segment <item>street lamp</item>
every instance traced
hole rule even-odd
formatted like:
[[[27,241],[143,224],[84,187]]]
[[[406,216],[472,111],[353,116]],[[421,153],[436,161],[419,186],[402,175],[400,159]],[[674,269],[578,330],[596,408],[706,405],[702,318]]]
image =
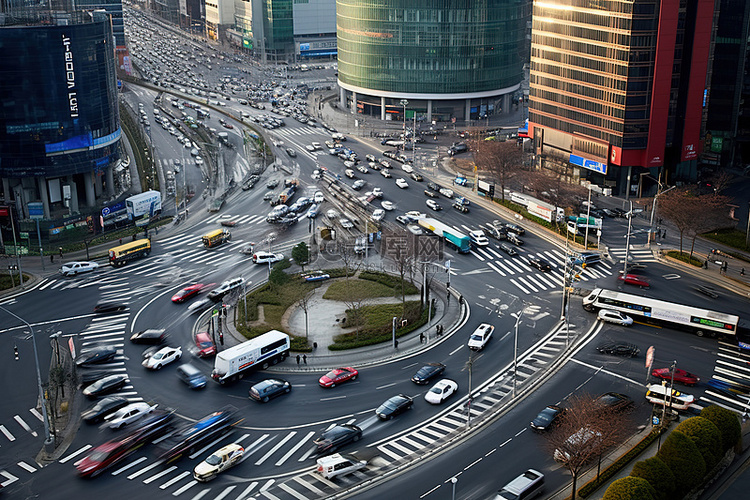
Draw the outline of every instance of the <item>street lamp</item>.
[[[650,222],[649,243],[652,240],[654,232],[654,220],[657,202],[657,198],[660,196],[677,187],[678,186],[673,186],[665,190],[656,194],[653,201],[652,206]],[[658,184],[659,188],[661,188],[661,183]]]
[[[404,142],[404,146],[405,146],[406,140],[406,132],[405,128],[406,116],[406,107],[408,104],[408,100],[404,99],[401,99],[400,103],[403,107],[403,131],[402,138]]]
[[[41,404],[44,427],[45,437],[44,445],[46,450],[51,451],[54,449],[54,443],[50,436],[50,432],[49,421],[44,396],[40,372],[37,348],[34,330],[30,323],[3,307],[0,306],[1,309],[26,325],[29,329],[31,333],[36,368],[37,382],[38,387],[40,404]]]
[[[452,500],[455,500],[455,497],[456,485],[458,481],[457,477],[453,476],[450,480],[452,484]]]
[[[514,367],[513,388],[512,394],[515,399],[516,394],[517,376],[517,362],[518,340],[518,329],[519,323],[523,315],[524,311],[522,308],[518,313],[510,315],[516,317],[516,320],[514,330],[514,360],[513,365]]]
[[[623,271],[623,276],[627,274],[627,270],[629,255],[629,246],[631,233],[633,212],[632,204],[633,206],[632,200],[628,200],[630,203],[630,210],[627,215],[628,217],[628,230],[626,238],[625,261]]]
[[[394,349],[398,348],[397,347],[396,332],[396,323],[397,317],[393,317],[392,320],[392,344]]]

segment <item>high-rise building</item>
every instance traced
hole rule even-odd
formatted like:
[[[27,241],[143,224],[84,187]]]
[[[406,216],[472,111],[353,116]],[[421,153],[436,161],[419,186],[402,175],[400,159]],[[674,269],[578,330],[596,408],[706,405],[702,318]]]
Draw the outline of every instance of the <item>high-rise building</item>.
[[[115,51],[110,17],[101,11],[80,12],[41,12],[29,18],[7,18],[0,30],[0,66],[4,69],[0,82],[0,163],[1,197],[5,204],[13,205],[20,218],[36,216],[46,219],[81,213],[93,213],[101,200],[114,195],[113,170],[119,161],[121,133],[118,106]]]
[[[485,0],[480,2],[445,0],[384,0],[378,1],[336,0],[338,67],[341,104],[354,112],[376,116],[381,119],[411,117],[414,112],[428,120],[463,120],[477,119],[492,113],[511,111],[513,99],[519,97],[523,75],[525,37],[530,3],[526,0]]]
[[[529,119],[529,134],[534,140],[537,166],[555,171],[576,181],[586,179],[597,185],[613,188],[615,193],[629,195],[647,191],[660,177],[662,182],[696,179],[697,160],[702,148],[704,105],[714,12],[714,0],[533,0]]]

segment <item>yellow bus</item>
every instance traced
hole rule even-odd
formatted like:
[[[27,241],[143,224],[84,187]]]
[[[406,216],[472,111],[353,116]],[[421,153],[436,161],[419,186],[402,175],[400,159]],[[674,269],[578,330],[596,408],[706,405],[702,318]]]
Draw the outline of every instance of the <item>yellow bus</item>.
[[[123,265],[130,261],[141,257],[145,257],[149,255],[151,250],[151,243],[149,239],[140,239],[109,249],[109,263],[113,266],[118,267]]]
[[[231,234],[228,230],[224,229],[217,229],[206,234],[202,236],[203,245],[207,248],[218,246],[226,242],[231,240]]]

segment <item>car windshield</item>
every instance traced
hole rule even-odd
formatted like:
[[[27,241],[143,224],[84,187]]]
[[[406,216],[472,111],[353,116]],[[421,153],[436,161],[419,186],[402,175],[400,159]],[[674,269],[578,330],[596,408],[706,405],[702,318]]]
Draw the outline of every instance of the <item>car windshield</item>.
[[[335,427],[323,434],[323,440],[329,440],[334,439],[344,435],[351,431],[349,429],[342,427]]]
[[[94,451],[88,457],[90,461],[95,462],[101,462],[107,459],[111,452],[107,451]]]
[[[214,344],[210,341],[200,341],[199,344],[200,347],[205,348],[211,347]]]
[[[443,390],[442,387],[441,387],[436,386],[431,389],[430,390],[429,392],[438,394],[442,394]]]
[[[206,459],[206,463],[210,465],[218,465],[221,463],[221,459],[222,458],[217,455],[213,454]]]
[[[340,375],[339,372],[335,371],[331,371],[326,374],[326,377],[330,379],[333,379],[339,376]]]
[[[419,378],[423,378],[429,376],[430,374],[433,370],[433,368],[428,366],[425,366],[418,371],[416,375]]]
[[[482,341],[483,338],[482,335],[478,334],[474,334],[471,336],[471,340],[476,341]]]
[[[380,409],[391,410],[395,410],[397,407],[397,403],[394,401],[389,400],[389,401],[384,402]]]
[[[552,419],[556,413],[554,410],[546,409],[545,409],[537,416],[537,420],[540,422],[545,424],[551,422]]]
[[[159,352],[160,353],[156,353],[153,357],[155,359],[161,359],[167,354],[163,353]]]

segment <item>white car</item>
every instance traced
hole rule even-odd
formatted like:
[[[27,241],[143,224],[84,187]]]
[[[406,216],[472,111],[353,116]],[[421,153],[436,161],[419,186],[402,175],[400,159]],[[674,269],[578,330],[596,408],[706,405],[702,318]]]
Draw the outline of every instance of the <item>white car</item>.
[[[402,164],[401,169],[408,174],[410,174],[414,172],[414,171],[413,167],[407,164]]]
[[[333,209],[329,209],[326,213],[326,217],[327,217],[332,220],[335,219],[338,215],[338,213]]]
[[[326,456],[318,459],[316,472],[320,473],[325,479],[330,479],[336,476],[350,473],[367,467],[367,462],[363,460],[359,460],[355,457],[351,455],[342,455],[337,453],[332,455]]]
[[[77,261],[79,262],[70,262],[61,266],[60,273],[64,276],[74,276],[81,273],[88,272],[92,272],[98,269],[99,263],[94,262]]]
[[[411,222],[418,223],[419,219],[426,218],[426,214],[418,211],[409,211],[404,214],[408,219]]]
[[[394,205],[392,202],[388,201],[383,201],[381,202],[381,206],[384,210],[388,211],[392,211],[394,209]]]
[[[376,209],[371,216],[373,220],[378,221],[382,221],[385,216],[385,210],[383,209]]]
[[[151,356],[145,359],[142,364],[145,368],[158,370],[168,364],[180,359],[182,355],[182,349],[180,346],[174,347],[167,346],[160,349]]]
[[[361,190],[363,186],[364,187],[367,181],[360,179],[358,180],[357,180],[353,183],[352,188],[353,189],[357,191]]]
[[[383,192],[381,188],[379,187],[374,187],[372,193],[376,198],[382,198],[383,196]]]
[[[601,309],[598,313],[598,319],[603,320],[601,321],[617,324],[623,326],[631,326],[633,323],[633,319],[629,316],[619,311],[610,309]]]
[[[425,395],[425,401],[432,404],[441,404],[458,390],[458,385],[455,381],[448,379],[442,379],[435,384]]]
[[[408,183],[405,179],[401,178],[400,178],[395,181],[397,186],[402,189],[408,188],[409,187]]]
[[[468,347],[473,350],[482,350],[487,344],[490,340],[495,327],[489,324],[482,324],[472,333],[468,342]]]
[[[313,199],[314,201],[314,203],[319,204],[323,203],[325,200],[324,195],[321,191],[317,191],[314,195]]]
[[[431,210],[436,211],[442,210],[442,207],[435,201],[431,199],[427,199],[429,200],[426,200],[426,204]]]
[[[244,448],[240,445],[236,443],[232,443],[212,453],[209,457],[194,468],[193,477],[200,482],[206,482],[214,478],[220,473],[239,463],[244,455]]]
[[[205,162],[204,161],[201,156],[196,156],[194,161],[196,165],[201,165]]]
[[[385,169],[383,170],[381,170],[381,175],[386,178],[391,178],[392,176],[392,175],[389,170]]]
[[[253,254],[252,259],[254,264],[260,264],[273,263],[278,262],[284,259],[284,254],[277,254],[272,253],[268,252],[260,251]]]
[[[695,402],[695,397],[691,395],[680,392],[676,389],[672,389],[668,404],[671,404],[671,407],[677,410],[686,410]],[[669,388],[660,384],[653,384],[647,387],[646,399],[653,404],[664,405],[665,401],[669,394]]]
[[[338,220],[340,224],[344,229],[350,229],[354,228],[354,224],[348,219],[346,218],[342,218]]]
[[[347,177],[354,180],[355,176],[354,170],[350,169],[346,169],[345,172],[346,177]]]
[[[439,191],[439,193],[449,199],[452,199],[454,195],[454,193],[451,189],[445,188],[441,188]]]
[[[365,166],[364,165],[360,165],[356,167],[358,171],[364,174],[368,174],[369,173],[369,169]]]
[[[131,423],[152,412],[159,405],[150,405],[144,402],[140,402],[130,404],[118,410],[117,412],[113,414],[107,425],[112,429],[119,429]]]
[[[485,234],[483,230],[469,231],[469,237],[472,243],[478,247],[485,246],[489,246],[489,241]]]

